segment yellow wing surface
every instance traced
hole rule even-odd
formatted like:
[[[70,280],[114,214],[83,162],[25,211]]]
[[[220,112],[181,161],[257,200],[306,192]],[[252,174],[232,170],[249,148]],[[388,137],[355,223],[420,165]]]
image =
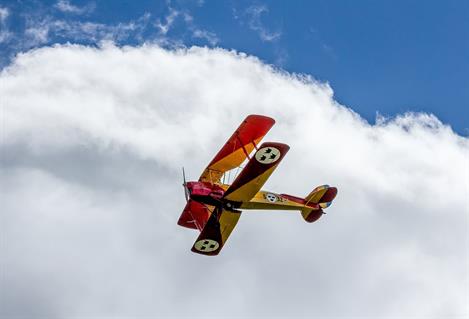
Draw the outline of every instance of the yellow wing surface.
[[[213,212],[194,244],[191,250],[196,253],[207,255],[218,255],[237,223],[241,215],[241,211],[224,209],[220,207]]]
[[[246,202],[252,199],[256,195],[279,164],[289,149],[289,146],[285,144],[272,142],[267,142],[262,144],[248,163],[232,184],[226,191],[224,194],[224,199],[236,202]]]
[[[249,115],[240,125],[237,129],[209,164],[207,168],[203,172],[199,179],[201,181],[212,183],[220,183],[221,177],[225,172],[240,166],[267,133],[274,124],[275,120],[269,117],[258,115]]]

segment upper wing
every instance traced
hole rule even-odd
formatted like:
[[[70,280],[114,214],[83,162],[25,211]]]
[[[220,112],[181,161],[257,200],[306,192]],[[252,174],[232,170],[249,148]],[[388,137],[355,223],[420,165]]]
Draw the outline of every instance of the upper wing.
[[[262,144],[256,153],[250,160],[246,166],[225,193],[223,198],[233,201],[242,202],[249,201],[262,187],[281,161],[289,149],[288,145],[280,143],[268,142]]]
[[[196,253],[207,255],[218,255],[238,221],[242,211],[228,210],[221,208],[217,208],[211,215],[205,226],[194,244],[191,250]]]
[[[225,172],[240,166],[246,158],[260,141],[267,133],[274,124],[275,120],[269,117],[258,115],[249,115],[245,119],[210,163],[198,180],[213,183],[218,183]]]

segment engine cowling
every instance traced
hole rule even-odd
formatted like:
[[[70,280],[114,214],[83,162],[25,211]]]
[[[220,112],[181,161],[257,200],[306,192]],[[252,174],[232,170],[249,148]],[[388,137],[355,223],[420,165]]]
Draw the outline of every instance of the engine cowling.
[[[202,182],[188,182],[187,185],[191,195],[198,196],[208,196],[211,192],[212,189],[208,186],[206,185]]]
[[[224,189],[216,184],[212,184],[204,182],[187,182],[187,187],[189,194],[189,198],[206,204],[212,205],[216,205],[224,195]]]

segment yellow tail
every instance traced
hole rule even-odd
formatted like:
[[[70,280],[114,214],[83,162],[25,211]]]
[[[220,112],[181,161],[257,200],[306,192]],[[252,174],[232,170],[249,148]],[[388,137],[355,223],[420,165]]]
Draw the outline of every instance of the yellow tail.
[[[331,187],[328,185],[323,185],[317,187],[309,194],[305,198],[305,208],[303,208],[301,213],[305,221],[312,223],[321,217],[323,213],[323,210],[331,205],[333,200],[337,194],[337,187]]]

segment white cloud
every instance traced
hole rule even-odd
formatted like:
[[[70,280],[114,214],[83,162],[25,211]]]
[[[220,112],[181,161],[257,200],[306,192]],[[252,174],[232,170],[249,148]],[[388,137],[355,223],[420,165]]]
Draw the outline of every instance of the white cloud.
[[[351,110],[334,101],[331,87],[308,78],[274,70],[255,58],[219,49],[194,48],[169,51],[153,46],[119,48],[109,45],[101,48],[67,45],[39,49],[20,55],[9,68],[2,70],[0,90],[3,117],[1,221],[2,244],[0,251],[2,266],[0,309],[6,317],[153,316],[208,317],[236,316],[373,317],[446,317],[463,318],[468,315],[469,279],[468,241],[469,139],[459,136],[430,114],[406,114],[370,125]],[[290,143],[290,152],[265,187],[274,191],[305,195],[315,186],[326,182],[339,187],[339,195],[327,214],[315,224],[306,224],[298,214],[285,212],[245,212],[221,255],[211,259],[189,252],[197,233],[175,225],[184,204],[180,167],[184,165],[190,178],[195,179],[245,115],[252,113],[267,114],[278,121],[265,140]]]
[[[94,3],[90,3],[85,6],[81,7],[72,4],[70,1],[66,0],[59,0],[54,6],[54,7],[63,12],[67,13],[78,14],[78,15],[91,12],[95,9],[95,5]]]
[[[248,17],[248,25],[250,29],[254,31],[258,34],[262,41],[271,42],[278,40],[281,36],[281,31],[269,31],[263,24],[261,20],[261,16],[269,11],[267,5],[253,5],[246,9],[246,14]]]

